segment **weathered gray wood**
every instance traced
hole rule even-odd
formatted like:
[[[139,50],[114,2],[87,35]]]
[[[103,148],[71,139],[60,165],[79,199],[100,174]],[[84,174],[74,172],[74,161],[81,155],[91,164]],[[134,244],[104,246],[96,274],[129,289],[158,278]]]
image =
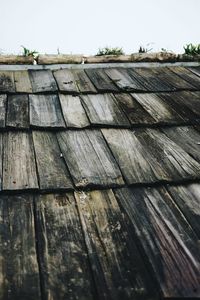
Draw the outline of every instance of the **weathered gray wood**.
[[[180,208],[184,215],[187,219],[188,222],[192,227],[198,236],[199,239],[200,237],[200,187],[199,183],[192,183],[194,184],[185,185],[185,186],[181,185],[177,186],[168,186],[167,189],[171,195],[174,201]]]
[[[33,207],[32,196],[27,195],[13,196],[1,196],[0,203],[0,258],[1,256],[0,265],[0,299],[3,300],[32,300],[41,299],[40,293],[39,273],[36,252],[36,246]]]
[[[157,180],[153,167],[150,164],[147,158],[149,157],[148,153],[135,136],[131,131],[123,129],[119,130],[120,129],[102,129],[102,132],[116,160],[119,165],[122,172],[128,184],[139,183],[149,183],[156,182]]]
[[[145,91],[145,88],[137,81],[132,79],[124,69],[116,69],[110,68],[112,69],[105,69],[106,74],[110,77],[113,82],[117,85],[119,89],[121,89],[125,91]]]
[[[1,95],[0,96],[0,127],[5,127],[6,119],[6,108],[7,96],[3,94]]]
[[[74,131],[70,131],[62,132],[58,133],[58,140],[63,154],[75,184],[78,188],[89,186],[115,186],[123,184],[123,180],[121,174],[117,165],[111,153],[104,140],[102,135],[100,131],[94,130],[86,130],[78,131],[72,130]]]
[[[26,70],[22,71],[15,71],[14,74],[14,78],[16,89],[17,92],[32,93],[32,88],[30,80],[28,71]]]
[[[74,79],[73,73],[68,69],[64,69],[60,70],[54,71],[54,75],[58,85],[60,91],[70,93],[78,93],[78,88],[76,83]]]
[[[60,94],[59,96],[63,114],[67,127],[75,127],[79,128],[88,127],[90,124],[84,109],[81,102],[80,98],[77,96],[68,95]]]
[[[199,178],[200,174],[200,164],[195,160],[179,146],[174,142],[168,138],[165,134],[156,129],[146,129],[142,130],[135,130],[134,133],[135,134],[151,157],[151,161],[157,173],[159,180],[174,181],[180,181],[192,179]]]
[[[0,92],[15,92],[15,90],[14,77],[13,72],[9,71],[0,71]]]
[[[12,190],[33,189],[37,189],[38,187],[34,154],[33,146],[31,136],[30,134],[23,132],[7,132],[4,137],[4,146],[3,169],[3,190]]]
[[[177,124],[184,123],[184,118],[179,115],[166,101],[160,97],[159,98],[159,94],[152,94],[154,93],[148,94],[149,93],[142,94],[138,94],[134,93],[135,94],[132,94],[133,98],[137,100],[140,104],[152,117],[156,122],[156,123],[167,124]]]
[[[74,78],[75,81],[79,92],[82,93],[95,93],[97,92],[94,86],[84,71],[85,70],[79,69],[73,69],[72,71]]]
[[[142,124],[146,124],[150,125],[156,123],[156,122],[148,112],[130,95],[125,93],[120,93],[114,95],[117,101],[117,102],[123,110],[127,116],[129,120],[132,125]]]
[[[9,95],[8,98],[7,111],[6,122],[6,126],[17,128],[28,128],[29,126],[29,110],[28,95],[22,95],[17,94],[13,95]]]
[[[39,184],[41,189],[69,189],[73,187],[65,164],[61,154],[55,134],[49,132],[33,131],[33,139],[36,157],[37,166],[39,177]]]
[[[199,66],[197,67],[190,67],[186,69],[188,69],[194,73],[195,75],[200,76],[200,67]]]
[[[3,160],[3,135],[4,134],[0,133],[0,191],[2,188],[2,170],[3,162],[2,164]]]
[[[96,125],[105,125],[120,126],[124,126],[126,127],[130,125],[130,124],[126,116],[117,104],[116,100],[112,94],[100,94],[96,95],[91,95],[81,96],[82,99],[88,116],[91,123],[91,124]]]
[[[181,212],[174,206],[168,203],[173,201],[165,189],[151,188],[143,189],[119,189],[115,192],[120,204],[125,210],[134,227],[139,240],[153,269],[159,283],[163,296],[167,298],[178,297],[200,297],[200,259],[198,245],[198,240],[194,232],[182,216]]]
[[[55,80],[53,76],[52,71],[48,70],[28,70],[29,74],[33,92],[35,93],[42,92],[52,92],[57,91],[57,86]]]
[[[112,190],[105,190],[103,191],[94,191],[86,193],[82,192],[75,194],[82,226],[91,266],[98,294],[98,299],[108,299],[112,300],[127,299],[145,299],[152,296],[152,289],[154,281],[150,277],[148,272],[145,268],[141,257],[137,249],[134,238],[130,233],[130,225],[129,220],[124,218]]]
[[[85,71],[92,82],[96,88],[99,92],[114,92],[118,91],[118,89],[114,83],[112,81],[106,74],[104,70],[100,69],[85,69]]]
[[[56,194],[42,195],[36,199],[36,215],[38,235],[39,254],[41,269],[42,270],[41,275],[44,293],[43,294],[44,299],[60,300],[73,299],[87,300],[94,299],[92,289],[93,283],[90,272],[90,269],[87,257],[87,253],[78,214],[73,195],[68,193],[69,194]]]
[[[30,125],[34,126],[35,127],[51,127],[64,128],[65,124],[62,116],[60,104],[59,99],[57,95],[30,95],[29,97],[30,109]]]
[[[195,89],[195,88],[199,89],[200,87],[200,80],[199,76],[198,76],[189,70],[183,67],[179,67],[177,66],[169,69],[173,70],[172,71],[183,79],[188,82],[189,85],[190,83],[191,89]]]

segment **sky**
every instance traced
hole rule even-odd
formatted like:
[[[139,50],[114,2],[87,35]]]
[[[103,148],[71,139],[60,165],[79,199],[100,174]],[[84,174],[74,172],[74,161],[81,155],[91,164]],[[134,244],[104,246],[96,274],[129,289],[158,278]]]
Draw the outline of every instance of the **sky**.
[[[140,45],[152,50],[157,51],[163,48],[179,53],[183,53],[183,45],[190,43],[196,44],[200,43],[200,0],[102,0],[74,0],[70,1],[66,0],[0,0],[0,53],[8,53],[19,54],[22,49],[21,44],[31,50],[36,50],[41,53],[57,54],[59,48],[59,53],[66,53],[92,55],[97,53],[98,49],[106,46],[111,47],[122,47],[125,53],[130,54],[138,51]]]

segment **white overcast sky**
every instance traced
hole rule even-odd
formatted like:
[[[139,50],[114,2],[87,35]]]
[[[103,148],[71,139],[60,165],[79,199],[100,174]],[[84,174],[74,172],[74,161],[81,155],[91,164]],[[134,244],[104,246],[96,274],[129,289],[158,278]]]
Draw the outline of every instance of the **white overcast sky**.
[[[36,50],[42,53],[57,53],[57,48],[59,48],[61,53],[86,54],[95,54],[99,47],[109,46],[114,47],[118,46],[123,48],[126,53],[131,53],[136,52],[141,44],[145,46],[149,43],[152,43],[149,48],[153,47],[155,51],[164,48],[178,52],[183,52],[183,45],[187,43],[200,43],[200,0],[97,0],[74,0],[70,1],[66,0],[0,0],[0,50],[6,53],[19,53],[21,44],[32,50]]]

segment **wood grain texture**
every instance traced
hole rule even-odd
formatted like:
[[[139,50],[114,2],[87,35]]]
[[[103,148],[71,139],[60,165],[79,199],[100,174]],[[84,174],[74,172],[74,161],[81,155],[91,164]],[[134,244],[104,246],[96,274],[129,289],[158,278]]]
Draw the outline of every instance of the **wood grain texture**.
[[[2,190],[2,176],[3,178],[2,174],[3,160],[3,135],[4,134],[0,133],[0,190]]]
[[[171,72],[172,71],[181,78],[188,82],[192,88],[190,89],[195,89],[193,88],[199,89],[200,87],[200,80],[199,76],[198,76],[186,68],[182,67],[180,67],[176,66],[176,67],[171,68]]]
[[[111,153],[104,140],[102,135],[100,131],[94,130],[86,130],[76,131],[74,130],[72,131],[61,132],[57,134],[60,147],[73,179],[76,186],[78,188],[89,186],[115,186],[123,184],[123,180],[119,169]]]
[[[130,225],[129,220],[124,219],[121,211],[113,193],[111,190],[106,190],[102,191],[94,191],[86,193],[82,192],[75,194],[86,244],[96,286],[98,294],[98,299],[108,299],[112,300],[127,299],[145,299],[152,296],[154,281],[150,277],[148,272],[145,268],[141,257],[138,251],[134,240],[130,233]]]
[[[33,146],[31,136],[30,134],[23,132],[12,132],[10,131],[4,135],[4,147],[3,170],[3,190],[16,190],[37,189],[38,187],[34,154]]]
[[[89,78],[96,88],[98,92],[114,92],[118,91],[118,88],[116,86],[108,76],[106,75],[105,70],[101,69],[85,69],[85,71]]]
[[[129,91],[145,91],[145,88],[137,81],[130,77],[126,71],[127,70],[124,70],[119,68],[117,69],[112,68],[108,69],[104,69],[106,73],[117,86],[120,90]]]
[[[0,96],[0,128],[1,128],[5,127],[6,119],[6,110],[7,100],[7,96],[3,94],[1,95]]]
[[[114,94],[115,98],[116,98],[117,102],[125,113],[129,120],[132,125],[148,124],[149,125],[155,124],[156,122],[150,114],[129,94],[124,93],[120,93],[118,94]]]
[[[87,127],[91,124],[90,123],[83,107],[81,101],[79,97],[77,96],[68,95],[60,94],[59,96],[63,114],[67,127],[71,127],[82,128]]]
[[[59,99],[57,95],[29,95],[30,111],[30,125],[34,127],[45,127],[64,128],[65,124],[62,116],[60,104]]]
[[[64,69],[60,70],[54,71],[54,75],[58,85],[60,91],[74,94],[78,93],[78,88],[76,83],[74,79],[73,73],[68,69]]]
[[[7,111],[6,122],[6,126],[16,128],[29,128],[29,106],[28,95],[16,94],[14,95],[9,95],[8,98]]]
[[[15,90],[14,77],[13,72],[9,71],[0,71],[0,90],[1,94],[3,92],[15,92]]]
[[[83,100],[84,106],[90,121],[93,125],[123,126],[127,127],[131,125],[126,117],[126,116],[117,104],[116,100],[112,94],[101,94],[97,95],[91,95],[81,96],[82,100]]]
[[[97,92],[94,86],[90,80],[89,78],[84,71],[85,70],[79,69],[73,69],[72,71],[74,78],[77,87],[79,92],[82,93],[95,93]]]
[[[139,183],[149,183],[156,182],[157,180],[153,167],[148,160],[149,155],[145,148],[141,144],[139,141],[131,131],[123,129],[102,129],[102,132],[116,160],[119,165],[122,172],[128,184]]]
[[[200,67],[199,66],[197,67],[192,67],[186,68],[191,71],[195,74],[195,75],[200,76]]]
[[[31,82],[29,76],[29,74],[27,70],[23,70],[21,71],[15,71],[14,74],[14,79],[16,88],[16,92],[25,93],[32,93],[32,89]]]
[[[33,92],[35,93],[44,92],[53,92],[57,91],[57,86],[55,80],[51,71],[49,70],[28,70],[29,74]]]
[[[84,300],[97,299],[93,296],[92,281],[88,259],[80,222],[74,198],[72,194],[49,194],[39,196],[36,200],[36,215],[38,230],[38,238],[40,265],[42,271],[41,276],[43,284],[43,299],[48,300],[77,299]]]
[[[194,232],[186,221],[182,216],[181,212],[173,205],[169,205],[169,203],[173,204],[172,200],[167,192],[164,188],[147,188],[145,189],[120,189],[115,192],[119,202],[126,212],[134,227],[140,242],[153,269],[159,283],[163,296],[167,298],[178,297],[200,297],[200,259],[198,247],[198,240]]]
[[[13,196],[1,196],[0,203],[0,275],[0,299],[3,300],[30,300],[41,299],[40,292],[39,272],[36,253],[34,220],[33,209],[32,196],[27,195]]]
[[[68,172],[60,151],[56,137],[56,135],[50,132],[33,131],[33,139],[36,157],[37,166],[39,177],[39,181],[40,189],[51,189],[49,190],[58,189],[69,189],[73,187],[73,186],[69,177],[69,173]]]
[[[156,123],[163,124],[177,124],[184,123],[184,118],[177,113],[168,103],[157,94],[152,93],[150,94],[147,93],[143,94],[138,94],[134,93],[135,94],[132,94],[133,98],[137,100],[139,103],[155,121]]]

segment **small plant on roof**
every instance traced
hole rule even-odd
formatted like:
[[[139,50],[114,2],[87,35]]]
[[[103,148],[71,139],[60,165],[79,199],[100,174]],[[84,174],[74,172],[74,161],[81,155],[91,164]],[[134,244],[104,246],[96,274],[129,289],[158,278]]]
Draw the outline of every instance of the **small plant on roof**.
[[[98,53],[97,52],[96,56],[113,55],[124,55],[123,49],[118,47],[113,48],[107,47],[103,48],[99,48]]]
[[[149,49],[144,47],[144,46],[141,45],[139,48],[138,53],[146,53],[150,52],[153,48],[149,48]],[[151,43],[147,44],[147,46],[151,45],[149,44]]]
[[[195,45],[191,43],[183,47],[185,52],[185,54],[195,56],[195,55],[199,55],[200,53],[200,44],[196,45]]]
[[[36,57],[38,53],[38,52],[34,50],[30,50],[27,48],[23,46],[20,46],[23,48],[23,52],[22,55],[26,57],[31,56]]]

